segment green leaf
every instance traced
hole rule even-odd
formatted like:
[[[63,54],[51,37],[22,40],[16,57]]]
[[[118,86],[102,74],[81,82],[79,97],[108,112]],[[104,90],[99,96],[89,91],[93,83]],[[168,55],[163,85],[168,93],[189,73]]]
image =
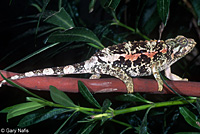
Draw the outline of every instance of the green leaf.
[[[137,102],[152,103],[154,103],[145,99],[138,93],[135,94],[124,94],[116,97],[115,99],[121,101],[126,101]]]
[[[95,3],[96,3],[96,0],[91,0],[89,4],[89,13],[93,12]]]
[[[102,113],[106,112],[106,110],[108,110],[112,104],[112,103],[109,99],[105,99],[103,103],[102,109]],[[101,119],[101,125],[100,123],[101,127],[106,121],[110,119],[110,117],[105,116],[104,118],[104,115]]]
[[[65,121],[57,130],[54,134],[58,134],[63,127],[69,120],[77,111],[74,111]]]
[[[63,92],[59,90],[55,87],[54,86],[50,86],[50,94],[53,101],[64,106],[69,107],[76,107],[76,106],[68,96]]]
[[[99,108],[101,108],[100,104],[99,104],[93,96],[85,85],[80,81],[78,81],[78,87],[80,92],[87,101],[93,105]]]
[[[40,12],[42,12],[42,10],[40,6],[37,4],[33,3],[30,5],[34,7]]]
[[[19,105],[21,104],[18,104],[8,107],[5,108],[0,111],[0,113],[7,113],[12,109],[18,105]]]
[[[80,130],[76,133],[79,134],[90,134],[90,133],[97,124],[98,122],[93,121],[91,122],[85,123],[85,125],[79,129]]]
[[[26,97],[26,100],[29,101],[40,103],[47,106],[52,106],[50,107],[54,106],[55,107],[54,103],[55,105],[55,103],[49,101],[43,100],[37,98],[31,97]]]
[[[37,35],[40,23],[41,20],[45,12],[46,8],[49,3],[50,0],[46,0],[44,3],[43,8],[42,6],[42,11],[39,17],[36,28],[35,35]]]
[[[190,1],[197,16],[198,20],[198,26],[200,26],[200,4],[199,0],[190,0]]]
[[[155,106],[152,106],[148,108],[143,119],[139,130],[139,134],[148,134],[147,127],[147,116],[149,112],[151,109],[152,108]]]
[[[102,110],[103,114],[112,104],[112,103],[109,99],[105,99],[103,103]]]
[[[7,120],[17,116],[25,114],[29,112],[31,112],[40,108],[44,107],[44,105],[36,102],[26,102],[28,103],[23,103],[15,105],[12,109],[10,109],[7,115]]]
[[[68,110],[63,108],[55,108],[57,109],[53,109],[49,111],[45,110],[44,112],[39,111],[39,112],[32,113],[28,115],[26,115],[23,119],[22,118],[18,124],[19,127],[26,127],[31,125],[36,124],[40,122],[48,119],[56,115],[71,111],[72,110]]]
[[[185,107],[179,107],[180,112],[184,118],[187,123],[194,127],[198,129],[200,129],[200,126],[197,124],[200,124],[200,121],[195,114],[193,114],[190,110]]]
[[[66,29],[69,29],[75,27],[75,26],[72,19],[68,13],[66,12],[64,8],[61,8],[60,11],[57,12],[52,15],[45,20],[47,22],[53,24],[57,26],[62,27]]]
[[[157,8],[159,16],[164,24],[165,26],[167,23],[167,21],[169,13],[170,0],[157,0]]]
[[[160,19],[157,12],[155,11],[146,22],[146,24],[145,22],[143,26],[141,26],[142,31],[143,31],[147,34],[149,35],[155,28],[157,25],[158,27],[158,23],[160,23]]]
[[[109,9],[115,12],[116,9],[120,2],[120,0],[102,0],[100,1],[103,8],[108,9]]]
[[[198,98],[197,97],[196,106],[197,104],[197,109],[200,115],[200,99]]]
[[[199,134],[199,132],[176,132],[178,133],[173,133],[176,134]]]
[[[15,62],[9,66],[4,69],[5,70],[7,70],[15,66],[28,59],[29,59],[34,56],[48,49],[57,45],[59,43],[56,43],[49,45],[34,52],[30,54]]]
[[[94,44],[94,48],[95,47],[99,49],[103,49],[104,47],[101,43],[100,41],[94,33],[90,30],[86,28],[82,27],[76,27],[71,29],[70,29],[66,31],[58,31],[51,34],[48,39],[48,42],[53,42],[51,43],[60,42],[67,42],[78,41],[90,43]]]

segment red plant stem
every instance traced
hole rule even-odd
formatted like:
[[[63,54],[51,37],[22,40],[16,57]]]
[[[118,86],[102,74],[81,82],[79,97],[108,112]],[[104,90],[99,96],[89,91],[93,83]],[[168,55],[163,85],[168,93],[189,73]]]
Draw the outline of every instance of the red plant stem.
[[[104,78],[95,80],[79,78],[56,77],[47,76],[44,76],[42,77],[35,77],[27,78],[16,80],[14,82],[26,88],[38,90],[49,90],[49,86],[52,85],[61,90],[65,92],[70,92],[77,93],[78,91],[78,80],[82,81],[88,88],[91,92],[95,93],[116,92],[120,92],[127,93],[125,85],[121,80],[113,78]],[[134,88],[134,92],[139,92],[155,94],[173,94],[173,92],[165,86],[162,92],[157,91],[158,88],[157,83],[155,80],[151,79],[133,78]],[[168,84],[177,92],[182,95],[191,96],[200,96],[200,82],[195,82],[175,81],[167,81]],[[9,72],[0,70],[3,75],[8,78],[18,73]],[[0,77],[0,81],[4,80],[2,79],[4,78]]]

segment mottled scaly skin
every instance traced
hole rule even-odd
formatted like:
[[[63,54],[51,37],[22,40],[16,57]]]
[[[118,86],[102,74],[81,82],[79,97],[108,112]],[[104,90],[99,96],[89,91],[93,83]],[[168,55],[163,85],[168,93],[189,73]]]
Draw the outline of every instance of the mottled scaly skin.
[[[178,36],[173,39],[169,39],[165,41],[160,40],[142,41],[137,41],[125,43],[120,44],[107,47],[93,55],[90,59],[84,62],[66,66],[49,68],[32,71],[22,74],[11,77],[10,79],[13,80],[19,79],[27,77],[39,76],[50,75],[54,75],[77,74],[88,73],[95,74],[92,76],[99,76],[96,74],[104,74],[113,76],[122,80],[125,84],[129,93],[133,93],[133,86],[132,77],[143,76],[147,76],[153,74],[158,83],[158,90],[162,92],[163,84],[160,78],[159,72],[169,67],[175,62],[187,54],[195,47],[196,43],[193,39],[190,39],[183,36]]]

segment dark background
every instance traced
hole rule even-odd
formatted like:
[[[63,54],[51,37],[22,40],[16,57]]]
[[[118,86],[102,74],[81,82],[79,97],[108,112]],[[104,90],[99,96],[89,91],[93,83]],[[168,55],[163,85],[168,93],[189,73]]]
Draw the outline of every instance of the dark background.
[[[45,13],[42,19],[38,30],[38,34],[36,36],[35,32],[40,13],[30,4],[38,2],[33,0],[13,0],[9,6],[9,1],[1,0],[0,3],[0,51],[0,69],[2,70],[13,63],[21,59],[31,53],[47,45],[46,40],[48,35],[37,37],[42,33],[53,26],[43,22],[44,18],[47,17],[51,10],[57,11],[57,1],[53,0],[48,4],[47,9],[49,12]],[[197,43],[195,50],[190,54],[181,60],[172,67],[173,72],[181,76],[188,78],[192,81],[200,81],[200,70],[199,43],[198,28],[194,27],[192,20],[194,17],[182,0],[172,0],[170,7],[170,16],[162,35],[163,40],[174,37],[178,35],[183,35],[187,37],[194,38]],[[114,18],[102,8],[99,2],[96,3],[94,11],[90,14],[88,10],[89,0],[82,0],[70,1],[70,0],[62,3],[68,12],[70,5],[73,12],[72,17],[76,26],[88,28],[97,34],[104,46],[108,46],[117,43],[121,43],[128,40],[145,40],[140,36],[132,33],[126,29],[118,26],[113,26],[108,28],[104,35],[98,35],[98,31],[108,24],[106,23]],[[87,59],[98,50],[83,43],[74,42],[67,45],[62,44],[45,51],[31,58],[8,70],[8,71],[19,72],[24,72],[35,69],[71,64],[83,61]],[[137,28],[151,39],[159,39],[159,26],[161,22],[156,9],[156,0],[149,1],[143,0],[133,0],[131,1],[121,1],[117,9],[116,13],[120,21],[133,28]],[[0,110],[6,107],[20,103],[25,102],[25,98],[27,94],[12,87],[3,86],[0,90]],[[31,127],[28,129],[33,130],[41,129],[50,132],[55,131],[60,126],[63,121],[57,118]],[[195,129],[187,125],[180,116],[170,127],[169,132],[188,131],[196,131]],[[6,114],[0,114],[0,128],[5,127],[14,128],[19,121],[20,117],[6,121]],[[161,121],[164,117],[159,115],[156,119],[150,118],[149,121],[152,134],[157,131],[162,132],[162,130],[157,130],[163,125]],[[95,96],[101,103],[105,98],[109,98],[114,103],[115,101],[114,97],[120,94],[96,94]],[[151,95],[151,99],[162,101],[172,96]],[[82,102],[81,95],[79,94],[67,94],[76,102]],[[176,107],[172,107],[168,116],[175,118],[178,113]],[[49,92],[42,92],[32,91],[35,93],[50,100]],[[117,127],[109,124],[111,129],[106,132],[113,130],[113,133],[118,133]],[[113,104],[113,107],[117,107],[122,103]],[[168,119],[168,123],[173,122]],[[128,115],[127,117],[134,115]]]

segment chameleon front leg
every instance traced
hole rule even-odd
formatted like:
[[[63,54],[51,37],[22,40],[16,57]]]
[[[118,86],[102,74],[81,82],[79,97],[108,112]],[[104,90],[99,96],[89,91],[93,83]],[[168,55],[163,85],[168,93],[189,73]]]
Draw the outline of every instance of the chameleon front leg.
[[[177,75],[176,75],[172,73],[171,72],[171,67],[169,67],[165,69],[165,75],[168,79],[173,80],[187,81],[189,80],[186,78],[182,78]]]
[[[101,75],[97,73],[98,74],[92,74],[89,79],[100,79]]]
[[[163,82],[160,76],[159,71],[157,67],[157,64],[153,64],[152,67],[152,69],[153,75],[156,80],[158,84],[158,91],[162,91],[163,89]]]
[[[96,72],[92,75],[91,75],[89,79],[99,79],[101,77],[100,73],[102,74],[106,74],[112,76],[113,76],[123,81],[127,88],[127,92],[129,93],[133,93],[134,89],[133,91],[133,83],[132,78],[125,73],[121,68],[117,67],[111,67],[110,69],[110,66],[105,66],[107,67],[103,67],[105,68],[101,70],[105,70],[105,69],[109,68],[109,70],[105,72],[104,71],[102,72],[97,72],[99,71]]]

